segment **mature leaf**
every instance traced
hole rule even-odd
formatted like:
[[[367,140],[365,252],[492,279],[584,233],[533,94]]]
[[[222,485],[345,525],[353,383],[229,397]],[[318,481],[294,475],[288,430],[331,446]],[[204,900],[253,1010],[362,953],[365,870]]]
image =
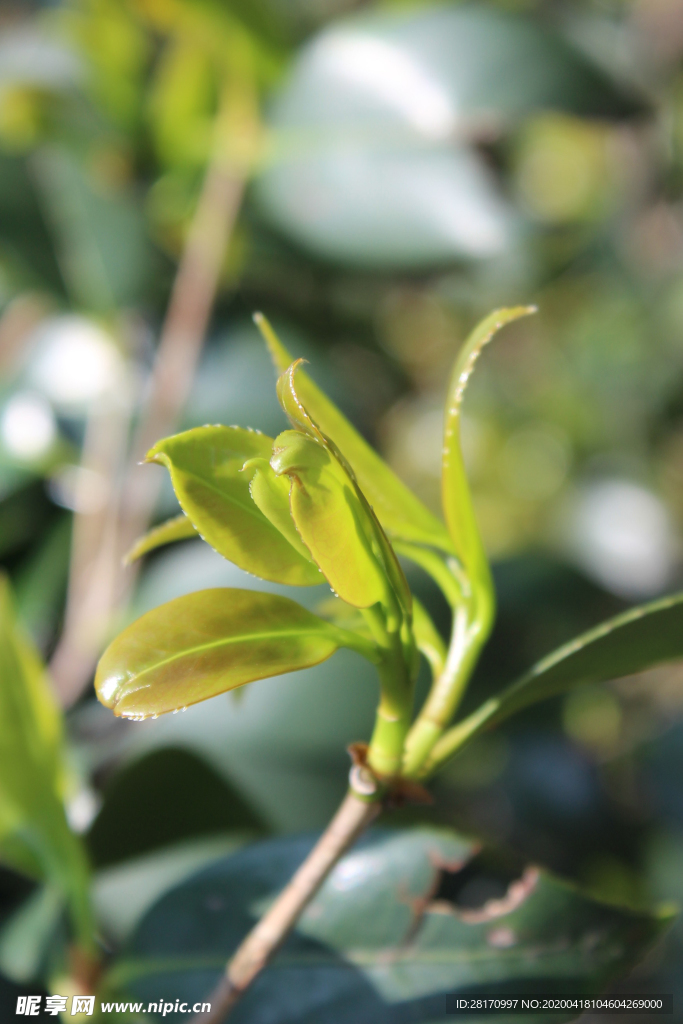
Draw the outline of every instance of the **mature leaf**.
[[[299,533],[335,593],[345,601],[357,607],[368,607],[379,602],[386,603],[389,585],[380,556],[373,544],[374,523],[358,497],[352,481],[330,451],[312,436],[295,431],[286,431],[276,438],[271,463],[276,474],[287,476],[291,481],[290,504],[292,517]]]
[[[448,831],[422,829],[400,832],[376,830],[338,864],[271,965],[260,976],[233,1012],[235,1024],[258,1024],[276,1018],[279,1024],[416,1024],[447,1019],[446,998],[473,991],[499,995],[509,992],[594,992],[631,965],[666,928],[667,918],[598,902],[563,881],[531,868],[510,887],[507,896],[476,911],[465,911],[437,894],[441,878],[458,884],[458,875],[471,858],[474,844]],[[208,868],[161,898],[142,921],[123,959],[116,964],[103,985],[108,998],[151,1000],[162,990],[168,1000],[198,1000],[213,987],[239,942],[311,848],[312,839],[294,837],[256,844]],[[534,1016],[539,1022],[573,1019],[577,1014]]]
[[[575,686],[590,682],[596,683],[638,672],[662,662],[683,658],[683,594],[677,594],[632,609],[601,624],[562,646],[540,661],[524,676],[497,696],[485,702],[478,710],[449,730],[435,746],[425,771],[430,771],[439,766],[465,742],[486,728],[490,728],[520,710],[538,701],[558,695]]]
[[[174,542],[199,536],[191,520],[185,514],[181,513],[152,528],[139,538],[125,556],[125,563],[129,564],[158,547]]]
[[[586,57],[534,20],[479,4],[455,4],[408,11],[376,7],[325,28],[300,50],[291,72],[269,110],[270,128],[280,142],[258,176],[252,194],[262,213],[278,229],[315,254],[336,263],[392,271],[429,267],[459,259],[479,260],[510,248],[518,233],[515,213],[500,191],[495,178],[470,140],[506,129],[537,110],[558,109],[589,116],[616,117],[637,114],[642,107]]]
[[[89,874],[83,848],[68,826],[64,809],[65,768],[60,716],[39,657],[16,623],[7,581],[3,578],[0,582],[0,858],[20,871],[44,879],[59,889],[69,902],[74,925],[81,943],[87,947],[92,943],[92,922],[88,896]]]
[[[94,684],[99,700],[121,717],[143,717],[177,710],[255,680],[309,667],[329,658],[340,646],[351,646],[371,657],[373,645],[328,623],[289,599],[271,594],[238,589],[216,588],[180,597],[148,612],[121,633],[106,650],[99,663]]]
[[[355,475],[361,490],[373,508],[382,526],[390,537],[431,545],[452,553],[452,545],[444,525],[424,506],[362,437],[339,410],[300,368],[296,375],[296,390],[309,415],[323,434],[332,440],[348,461]],[[293,362],[293,358],[279,340],[265,317],[257,313],[255,320],[262,333],[276,366],[284,373]]]
[[[460,432],[460,419],[462,403],[467,383],[482,349],[503,325],[534,311],[534,307],[515,307],[496,311],[483,320],[470,335],[460,352],[452,374],[447,400],[444,437],[442,481],[442,503],[447,526],[458,557],[465,571],[476,602],[480,606],[474,614],[488,625],[492,614],[493,602],[493,589],[488,562],[480,535],[473,507],[462,454]]]
[[[274,582],[296,585],[313,585],[324,581],[317,567],[290,544],[280,531],[266,518],[252,499],[249,488],[249,475],[241,472],[245,462],[255,457],[269,459],[272,452],[272,439],[255,431],[236,427],[208,426],[193,429],[158,442],[148,455],[148,460],[167,465],[180,504],[200,535],[223,556],[247,571]]]

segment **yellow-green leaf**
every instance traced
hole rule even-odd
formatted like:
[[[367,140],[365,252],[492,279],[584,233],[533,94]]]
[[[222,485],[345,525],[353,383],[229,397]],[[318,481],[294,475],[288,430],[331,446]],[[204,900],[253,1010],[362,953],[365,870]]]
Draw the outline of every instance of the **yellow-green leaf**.
[[[257,591],[217,588],[182,596],[150,611],[124,630],[106,650],[97,668],[95,686],[99,700],[121,717],[140,717],[174,711],[259,679],[313,666],[329,658],[341,645],[351,647],[374,659],[374,646],[364,639],[332,625],[287,598]]]
[[[329,450],[312,436],[295,431],[287,431],[276,437],[271,464],[276,474],[288,477],[291,482],[290,503],[292,518],[301,537],[336,594],[354,607],[368,607],[379,602],[386,602],[389,584],[380,559],[372,544],[371,526],[351,480]]]
[[[18,870],[51,883],[66,897],[79,943],[86,948],[92,947],[94,931],[89,896],[89,873],[84,848],[68,827],[63,805],[66,773],[60,713],[55,702],[40,658],[16,622],[8,582],[0,577],[0,858]]]
[[[442,500],[445,519],[456,554],[466,572],[476,605],[475,615],[486,631],[493,616],[493,588],[487,559],[476,520],[462,454],[460,432],[461,409],[466,385],[483,348],[501,327],[512,321],[535,311],[534,307],[527,306],[498,310],[487,317],[474,329],[461,349],[452,374],[447,401],[444,437],[442,481]]]
[[[265,579],[291,585],[314,585],[322,581],[316,567],[296,549],[266,517],[252,499],[249,488],[249,474],[242,472],[245,462],[254,458],[270,459],[273,440],[258,432],[237,427],[204,426],[167,438],[157,443],[148,455],[148,460],[164,464],[169,470],[175,491],[182,508],[200,535],[223,556],[243,569]]]
[[[252,499],[265,516],[303,557],[312,562],[312,558],[297,531],[290,509],[290,495],[291,483],[287,477],[277,475],[266,459],[254,459],[246,463],[243,472],[251,474],[250,491]],[[320,573],[320,582],[324,578]]]
[[[443,523],[425,507],[363,438],[339,410],[301,369],[297,374],[297,390],[309,417],[325,436],[331,439],[342,452],[352,468],[360,487],[389,537],[435,546],[453,554],[453,546]],[[264,337],[276,367],[283,372],[291,365],[292,357],[278,339],[265,317],[257,313],[255,320]],[[295,409],[285,409],[292,414]]]
[[[182,513],[169,519],[148,531],[136,541],[124,558],[125,564],[129,564],[158,547],[171,543],[199,536],[192,522],[183,512]]]

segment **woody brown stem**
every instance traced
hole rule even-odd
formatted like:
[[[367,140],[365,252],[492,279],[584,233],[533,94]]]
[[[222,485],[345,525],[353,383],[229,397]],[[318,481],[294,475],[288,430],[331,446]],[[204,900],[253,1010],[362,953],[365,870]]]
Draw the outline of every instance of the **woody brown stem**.
[[[266,967],[338,861],[382,810],[379,802],[366,802],[349,791],[334,817],[311,852],[271,907],[247,936],[231,960],[223,977],[209,998],[211,1010],[194,1017],[191,1024],[219,1024],[225,1020],[229,1013],[260,972]]]

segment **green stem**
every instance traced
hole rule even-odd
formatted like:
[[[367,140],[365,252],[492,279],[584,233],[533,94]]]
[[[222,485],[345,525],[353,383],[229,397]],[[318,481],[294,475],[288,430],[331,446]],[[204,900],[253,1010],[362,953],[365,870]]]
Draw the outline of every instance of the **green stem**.
[[[442,591],[452,608],[460,606],[467,602],[471,596],[468,582],[458,562],[452,557],[447,559],[441,554],[428,548],[404,542],[395,541],[393,546],[396,553],[405,557],[419,565],[432,577]]]
[[[455,610],[450,644],[444,670],[434,682],[426,701],[406,739],[402,773],[407,777],[417,777],[434,746],[439,740],[458,709],[480,651],[489,633],[491,620],[485,607],[482,620],[469,621],[468,609],[461,607]]]
[[[368,751],[368,764],[372,771],[383,777],[394,777],[400,771],[404,742],[411,722],[415,671],[411,665],[399,631],[388,631],[387,618],[380,605],[361,610],[376,641],[379,655],[378,669],[380,680],[380,699],[376,714],[375,724]]]
[[[448,730],[434,745],[417,773],[417,777],[423,779],[439,770],[449,760],[476,734],[492,719],[500,704],[499,699],[491,698],[469,716]]]

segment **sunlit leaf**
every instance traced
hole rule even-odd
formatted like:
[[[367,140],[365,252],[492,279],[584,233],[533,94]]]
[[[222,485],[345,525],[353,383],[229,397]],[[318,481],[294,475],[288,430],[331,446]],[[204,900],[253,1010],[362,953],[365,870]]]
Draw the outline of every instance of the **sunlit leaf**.
[[[21,872],[44,879],[56,887],[67,899],[79,941],[88,949],[93,943],[93,926],[88,894],[89,874],[83,847],[69,829],[64,810],[65,767],[60,716],[46,678],[45,670],[37,654],[16,623],[7,581],[0,581],[0,858]]]
[[[216,588],[183,596],[150,611],[124,630],[108,647],[98,665],[95,686],[98,698],[118,716],[133,717],[155,715],[180,709],[258,679],[306,668],[328,659],[340,646],[350,646],[372,657],[372,644],[321,619],[291,600],[276,595],[245,590]]]
[[[456,553],[466,573],[477,607],[474,615],[488,626],[493,612],[493,590],[488,563],[476,520],[462,454],[460,432],[461,407],[467,383],[482,349],[502,326],[534,311],[534,307],[515,307],[508,309],[495,311],[477,326],[466,341],[458,357],[452,374],[447,400],[443,449],[442,500],[445,518]]]
[[[476,992],[496,997],[508,992],[534,995],[547,992],[594,994],[637,961],[670,925],[670,915],[638,911],[597,901],[576,887],[537,869],[527,868],[502,897],[472,911],[456,905],[448,898],[470,866],[475,844],[452,833],[425,828],[407,831],[376,830],[340,861],[278,954],[232,1013],[236,1024],[277,1019],[278,1024],[403,1024],[408,1020],[417,1024],[447,1020],[446,998]],[[125,954],[104,981],[108,998],[151,1000],[162,990],[169,1000],[194,1000],[211,991],[244,935],[312,848],[309,837],[287,837],[256,844],[210,866],[164,895],[142,920]],[[571,1012],[533,1015],[541,1023],[575,1019]],[[492,1024],[501,1014],[480,1017]]]
[[[290,507],[290,497],[291,481],[285,476],[278,476],[266,459],[254,459],[246,463],[243,472],[251,474],[250,491],[252,499],[266,517],[301,555],[308,560],[313,561],[310,552],[303,543],[292,518]]]
[[[137,540],[125,557],[126,564],[133,562],[149,552],[166,544],[199,536],[192,522],[185,514],[181,513],[150,530]]]
[[[583,683],[596,683],[642,671],[656,664],[683,658],[683,594],[677,594],[630,610],[601,624],[562,646],[540,661],[524,676],[497,696],[487,701],[476,711],[446,733],[434,748],[425,770],[429,771],[441,764],[464,743],[483,730],[491,727],[531,704],[557,695]]]
[[[223,556],[247,571],[271,581],[295,585],[313,585],[323,580],[316,566],[291,545],[283,535],[264,515],[252,499],[249,488],[249,474],[241,472],[245,462],[255,457],[268,460],[272,452],[272,439],[258,432],[236,427],[208,426],[193,429],[158,442],[148,455],[148,460],[167,465],[179,503],[200,535]]]
[[[327,448],[313,437],[298,431],[286,431],[276,438],[271,463],[276,474],[285,476],[291,481],[290,504],[292,518],[301,537],[336,594],[351,605],[364,608],[387,599],[388,583],[381,560],[373,546],[373,525],[357,496],[352,482]]]
[[[452,545],[445,527],[411,492],[303,370],[299,369],[296,375],[296,389],[308,413],[326,437],[331,438],[352,467],[360,488],[370,503],[389,537],[427,544],[452,552]],[[259,313],[255,318],[267,344],[275,365],[283,372],[292,364],[293,358],[278,339],[265,317]]]

